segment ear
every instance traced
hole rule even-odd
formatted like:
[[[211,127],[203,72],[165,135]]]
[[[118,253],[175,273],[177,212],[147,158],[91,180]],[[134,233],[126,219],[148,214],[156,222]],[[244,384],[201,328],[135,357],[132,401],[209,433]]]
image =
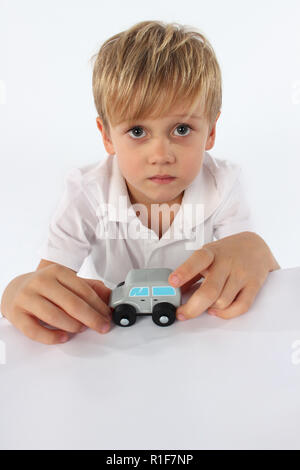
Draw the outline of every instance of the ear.
[[[110,154],[115,154],[115,152],[113,144],[111,138],[106,132],[104,128],[103,122],[99,116],[96,119],[96,123],[98,128],[102,135],[102,137],[103,143],[107,153]]]
[[[205,150],[210,150],[214,146],[216,134],[216,124],[218,120],[221,113],[221,111],[218,112],[220,113],[218,113],[214,124],[207,139],[206,146],[205,145]]]

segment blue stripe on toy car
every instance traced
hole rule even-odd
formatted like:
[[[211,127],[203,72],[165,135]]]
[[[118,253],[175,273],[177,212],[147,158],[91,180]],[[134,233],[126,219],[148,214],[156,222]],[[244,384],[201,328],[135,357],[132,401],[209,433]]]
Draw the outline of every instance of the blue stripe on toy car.
[[[176,293],[175,288],[174,288],[170,286],[155,286],[157,287],[152,287],[152,295],[155,296],[161,296],[176,295]]]
[[[147,287],[135,287],[131,289],[129,293],[129,297],[138,296],[149,296],[149,288]]]

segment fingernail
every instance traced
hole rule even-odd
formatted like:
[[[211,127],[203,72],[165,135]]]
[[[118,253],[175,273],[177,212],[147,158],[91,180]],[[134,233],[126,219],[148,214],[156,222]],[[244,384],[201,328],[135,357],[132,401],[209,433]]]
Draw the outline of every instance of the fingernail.
[[[110,324],[105,322],[101,327],[100,329],[101,333],[105,333],[109,331],[110,327]]]
[[[186,317],[182,314],[178,314],[177,318],[180,320],[186,320]]]
[[[180,284],[180,280],[178,276],[179,275],[173,274],[172,274],[170,278],[173,284],[176,285]]]
[[[66,333],[62,333],[59,338],[59,340],[61,343],[66,342],[69,338],[69,337]]]

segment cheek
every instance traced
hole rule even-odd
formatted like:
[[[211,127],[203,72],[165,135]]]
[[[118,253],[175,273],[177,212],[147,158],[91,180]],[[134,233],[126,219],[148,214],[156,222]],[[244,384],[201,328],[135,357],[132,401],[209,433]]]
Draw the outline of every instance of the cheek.
[[[131,157],[128,158],[119,160],[119,165],[121,170],[123,174],[128,176],[132,179],[134,179],[143,172],[143,166],[141,161],[136,161]]]
[[[182,172],[186,175],[188,175],[194,178],[201,168],[203,159],[198,154],[188,157],[187,155],[186,157],[182,162],[181,166],[182,168]]]

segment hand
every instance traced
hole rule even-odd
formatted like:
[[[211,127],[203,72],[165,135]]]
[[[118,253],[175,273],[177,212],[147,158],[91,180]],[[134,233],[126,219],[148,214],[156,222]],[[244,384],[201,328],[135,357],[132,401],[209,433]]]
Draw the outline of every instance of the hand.
[[[111,290],[101,281],[78,277],[74,271],[64,266],[54,263],[44,268],[15,278],[7,287],[2,297],[1,308],[2,314],[13,324],[27,336],[32,339],[45,344],[53,344],[63,342],[69,339],[68,333],[77,333],[83,331],[89,327],[100,333],[105,333],[110,329],[111,315],[111,309],[107,304]],[[58,329],[53,330],[41,325],[40,320]]]
[[[192,294],[187,303],[179,306],[176,313],[179,320],[187,319],[196,317],[208,309],[208,313],[216,315],[224,319],[229,319],[240,315],[248,311],[260,289],[271,271],[281,269],[268,246],[260,236],[253,232],[242,232],[205,245],[201,249],[196,251],[180,266],[170,275],[168,281],[175,287],[181,287],[181,293],[186,292],[198,279],[205,278],[198,289]],[[172,280],[173,273],[179,276],[180,282],[176,285]]]

